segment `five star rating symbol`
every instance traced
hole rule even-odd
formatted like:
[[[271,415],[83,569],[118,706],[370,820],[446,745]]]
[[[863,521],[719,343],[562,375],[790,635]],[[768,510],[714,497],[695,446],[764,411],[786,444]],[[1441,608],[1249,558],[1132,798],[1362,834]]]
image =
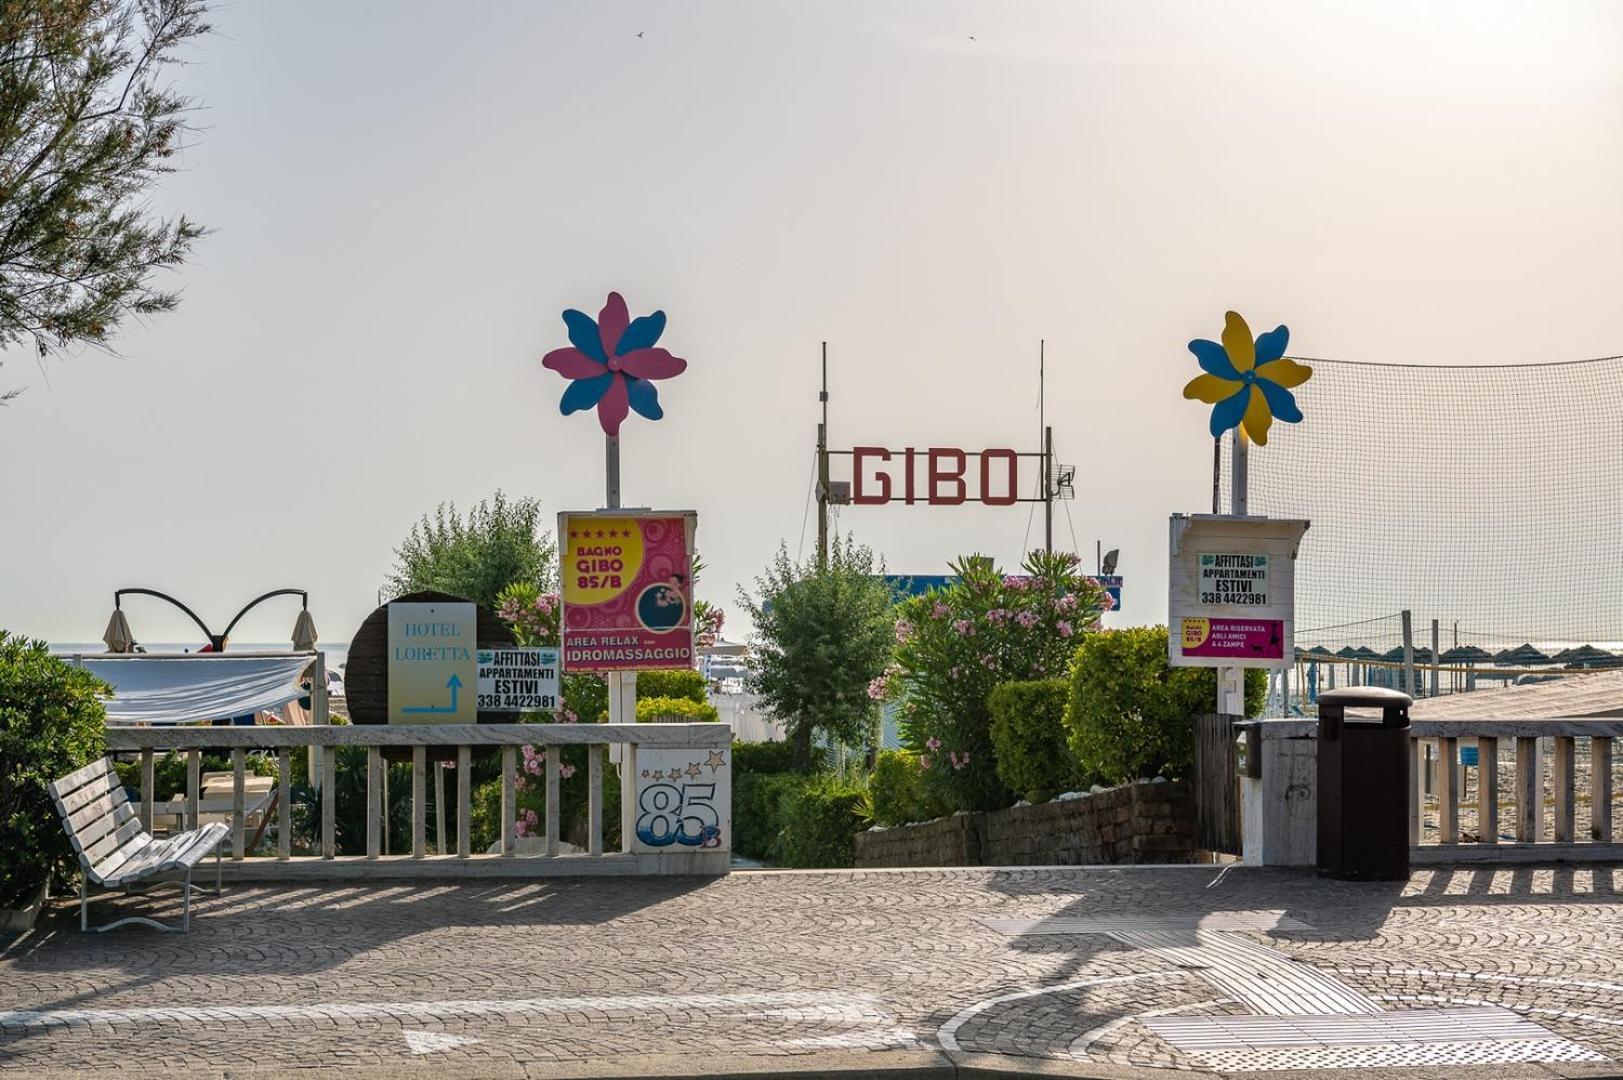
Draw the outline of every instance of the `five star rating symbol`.
[[[726,766],[726,762],[722,751],[708,751],[708,759],[704,764],[710,767],[713,773]]]

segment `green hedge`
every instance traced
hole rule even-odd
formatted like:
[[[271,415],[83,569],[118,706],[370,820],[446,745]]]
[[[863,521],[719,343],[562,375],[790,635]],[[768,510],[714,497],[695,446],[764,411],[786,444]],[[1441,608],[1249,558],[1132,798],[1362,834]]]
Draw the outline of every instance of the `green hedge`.
[[[997,686],[987,700],[992,717],[991,734],[999,780],[1031,803],[1045,802],[1063,791],[1074,790],[1084,783],[1082,771],[1068,744],[1064,718],[1071,684],[1064,678],[1004,683]]]
[[[698,671],[689,669],[668,670],[656,670],[639,672],[637,676],[637,695],[639,699],[650,698],[683,698],[702,705],[708,701],[707,687],[704,677]]]
[[[854,834],[868,827],[866,791],[861,781],[825,775],[813,779],[798,790],[789,789],[782,796],[779,809],[782,822],[775,851],[777,864],[790,868],[836,868],[854,866]]]
[[[793,773],[740,773],[735,769],[733,780],[733,850],[743,857],[773,861],[777,858],[777,845],[783,822],[782,811],[785,796],[798,793],[812,782],[810,777]]]
[[[1215,668],[1172,668],[1168,662],[1168,630],[1162,626],[1102,631],[1082,636],[1072,665],[1069,698],[1065,719],[1069,744],[1084,774],[1106,783],[1119,783],[1156,775],[1177,778],[1187,776],[1193,760],[1193,717],[1215,710],[1217,681]],[[1246,715],[1260,713],[1266,691],[1266,674],[1254,669],[1245,672]]]
[[[50,873],[60,885],[77,877],[77,861],[48,789],[49,784],[105,754],[105,709],[102,701],[109,688],[91,674],[50,655],[45,641],[32,641],[0,630],[0,853],[0,908],[18,908],[29,902]]]
[[[719,713],[715,706],[703,701],[696,702],[686,697],[639,697],[636,708],[636,719],[638,723],[681,723],[714,722],[719,721]]]
[[[784,773],[793,771],[793,745],[785,741],[760,743],[753,743],[734,741],[732,745],[732,765],[735,782],[740,775],[748,773]]]
[[[886,750],[878,753],[869,783],[869,802],[873,820],[880,825],[891,826],[935,819],[949,812],[948,807],[928,790],[918,754],[904,750]]]

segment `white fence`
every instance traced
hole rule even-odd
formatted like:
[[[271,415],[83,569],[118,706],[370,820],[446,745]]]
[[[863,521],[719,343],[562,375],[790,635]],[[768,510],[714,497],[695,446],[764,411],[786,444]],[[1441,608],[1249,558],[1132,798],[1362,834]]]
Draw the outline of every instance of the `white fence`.
[[[170,750],[187,753],[183,824],[195,828],[200,814],[200,767],[202,750],[230,750],[233,766],[229,817],[232,854],[227,876],[259,880],[611,874],[722,874],[730,866],[731,810],[731,729],[723,723],[685,724],[363,725],[108,728],[109,752],[139,752],[141,760],[141,817],[149,830],[154,818],[155,754]],[[516,857],[518,747],[587,747],[587,842],[581,855],[560,855],[560,753],[545,755],[544,853],[539,857]],[[425,841],[430,748],[438,755],[453,751],[460,778],[469,777],[475,748],[500,750],[501,808],[497,853],[471,851],[472,795],[466,782],[456,783],[455,853],[430,855]],[[335,838],[336,749],[347,746],[366,747],[366,855],[337,856]],[[247,853],[247,751],[272,751],[278,765],[274,856],[252,857]],[[410,749],[412,770],[410,854],[384,855],[384,748]],[[292,749],[307,747],[317,786],[322,792],[318,850],[314,855],[292,855]],[[621,851],[603,851],[603,790],[606,748],[617,745],[621,808]],[[670,765],[669,770],[640,767],[648,764]]]

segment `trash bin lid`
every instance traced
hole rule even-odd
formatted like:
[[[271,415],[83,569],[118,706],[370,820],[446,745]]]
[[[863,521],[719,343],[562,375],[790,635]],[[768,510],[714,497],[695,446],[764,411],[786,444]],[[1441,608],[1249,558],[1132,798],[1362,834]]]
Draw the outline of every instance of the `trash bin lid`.
[[[1407,694],[1391,689],[1361,686],[1340,688],[1319,693],[1317,700],[1319,704],[1346,707],[1369,707],[1385,709],[1407,708],[1413,704],[1413,699]]]

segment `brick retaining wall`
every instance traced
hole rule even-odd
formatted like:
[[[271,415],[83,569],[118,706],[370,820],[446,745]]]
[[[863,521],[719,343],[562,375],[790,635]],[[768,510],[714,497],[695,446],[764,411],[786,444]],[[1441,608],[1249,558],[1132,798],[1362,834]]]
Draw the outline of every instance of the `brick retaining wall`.
[[[1119,863],[1173,863],[1193,861],[1196,852],[1194,803],[1188,784],[1140,781],[1078,798],[989,812],[960,814],[930,822],[856,834],[856,866],[860,868],[988,865],[1095,865]]]

